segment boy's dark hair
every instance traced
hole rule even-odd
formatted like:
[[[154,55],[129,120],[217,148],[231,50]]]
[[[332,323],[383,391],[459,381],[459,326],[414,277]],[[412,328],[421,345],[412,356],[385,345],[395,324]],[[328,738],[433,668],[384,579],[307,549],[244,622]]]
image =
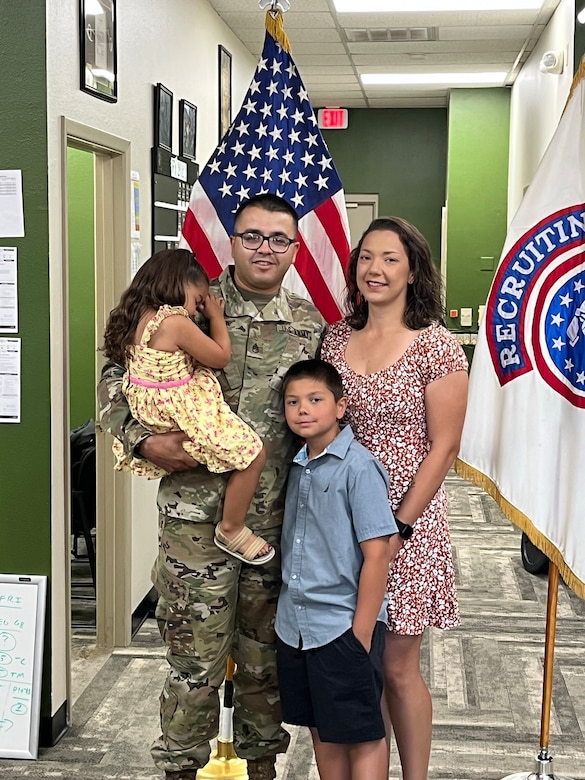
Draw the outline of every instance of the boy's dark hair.
[[[128,349],[133,343],[135,331],[142,316],[149,309],[158,309],[161,305],[182,306],[185,301],[185,285],[190,284],[199,285],[209,283],[208,275],[190,250],[183,249],[162,250],[147,260],[138,270],[130,285],[122,294],[119,304],[111,311],[105,331],[103,350],[106,356],[120,365],[125,365],[128,355]]]
[[[234,230],[236,228],[238,220],[241,214],[250,207],[254,207],[262,209],[269,212],[278,213],[286,213],[292,218],[295,230],[295,238],[298,227],[298,215],[294,208],[284,199],[273,194],[267,193],[268,194],[257,195],[242,203],[236,211],[234,221]]]
[[[340,400],[345,394],[341,377],[339,373],[333,365],[321,359],[310,359],[308,360],[300,361],[292,365],[285,374],[282,384],[282,395],[284,399],[288,385],[294,380],[309,378],[323,383],[333,394],[336,402]]]

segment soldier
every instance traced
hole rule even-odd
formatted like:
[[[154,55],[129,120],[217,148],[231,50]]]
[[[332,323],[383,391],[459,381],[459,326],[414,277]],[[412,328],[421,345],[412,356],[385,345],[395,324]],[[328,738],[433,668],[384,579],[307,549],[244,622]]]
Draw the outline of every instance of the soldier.
[[[297,255],[297,214],[285,201],[273,195],[259,195],[239,206],[231,239],[233,262],[211,286],[211,291],[225,300],[225,315],[232,343],[232,360],[217,374],[225,397],[231,408],[258,433],[266,448],[267,462],[245,523],[275,548],[277,555],[264,566],[252,567],[222,553],[213,542],[214,524],[220,516],[226,478],[197,465],[181,446],[185,436],[181,432],[151,435],[131,418],[121,388],[124,369],[114,363],[105,364],[98,390],[101,426],[122,441],[127,453],[143,457],[172,473],[161,480],[157,501],[159,509],[159,551],[151,576],[159,597],[156,615],[167,649],[170,668],[161,696],[161,734],[152,747],[153,759],[170,780],[195,780],[197,769],[207,763],[210,752],[209,742],[218,732],[219,696],[229,653],[237,664],[233,739],[239,756],[247,759],[250,780],[274,780],[276,757],[288,747],[289,735],[282,727],[276,677],[274,619],[280,584],[280,538],[284,501],[284,484],[296,444],[285,423],[280,394],[280,383],[290,364],[315,356],[325,324],[314,305],[281,287],[282,279]]]

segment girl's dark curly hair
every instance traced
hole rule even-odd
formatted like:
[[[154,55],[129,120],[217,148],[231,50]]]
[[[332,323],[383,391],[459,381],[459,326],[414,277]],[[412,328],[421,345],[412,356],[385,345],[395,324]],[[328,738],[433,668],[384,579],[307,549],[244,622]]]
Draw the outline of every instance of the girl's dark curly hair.
[[[358,330],[364,327],[368,318],[368,304],[359,290],[357,284],[357,266],[364,239],[373,231],[390,231],[396,233],[404,247],[409,260],[409,266],[413,276],[413,283],[408,285],[406,306],[403,316],[403,324],[411,330],[418,330],[435,322],[444,324],[444,310],[441,293],[441,280],[440,275],[433,261],[429,244],[417,228],[402,218],[396,217],[382,217],[372,221],[361,237],[356,248],[352,250],[346,274],[347,278],[346,306],[348,313],[346,320],[351,327]]]
[[[124,366],[129,356],[129,349],[134,342],[135,333],[140,319],[148,309],[158,309],[161,305],[182,306],[185,302],[185,285],[190,284],[209,284],[209,277],[192,252],[184,249],[162,250],[155,254],[140,267],[129,286],[122,295],[119,304],[111,311],[105,331],[102,350],[109,359]]]

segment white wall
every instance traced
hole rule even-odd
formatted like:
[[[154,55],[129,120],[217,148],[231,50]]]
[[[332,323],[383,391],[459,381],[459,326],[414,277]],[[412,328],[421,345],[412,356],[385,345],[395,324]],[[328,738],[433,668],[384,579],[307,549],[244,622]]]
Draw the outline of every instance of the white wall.
[[[575,0],[562,0],[513,86],[511,100],[510,160],[508,195],[508,223],[512,219],[522,199],[525,188],[531,181],[542,157],[555,131],[569,92],[573,75],[573,49]],[[559,75],[540,73],[539,66],[543,53],[550,50],[562,50],[565,54],[565,67],[563,73]]]
[[[217,46],[219,42],[232,53],[233,105],[235,114],[249,85],[256,61],[204,0],[126,0],[118,5],[118,103],[110,104],[79,90],[78,0],[49,0],[47,52],[48,65],[49,159],[51,238],[58,242],[60,206],[53,197],[60,193],[59,172],[59,116],[64,115],[71,119],[132,141],[132,168],[140,173],[142,186],[142,242],[144,259],[150,255],[150,152],[153,140],[153,84],[161,82],[174,93],[173,150],[178,154],[178,101],[184,97],[198,106],[197,156],[201,167],[217,145],[218,126]],[[258,27],[264,30],[264,14],[258,9]]]
[[[159,480],[152,481],[137,477],[131,477],[132,485],[131,498],[133,514],[132,519],[132,530],[131,569],[132,573],[131,590],[131,608],[133,612],[151,588],[150,573],[157,551],[157,526],[158,516],[156,506],[156,498]]]
[[[141,180],[141,260],[149,258],[151,243],[151,149],[153,142],[153,84],[161,82],[174,93],[173,151],[178,154],[178,101],[183,97],[198,106],[197,155],[200,168],[215,149],[218,137],[218,114],[217,47],[220,43],[232,53],[232,109],[235,116],[248,87],[257,62],[223,23],[205,0],[127,0],[117,3],[118,103],[110,104],[81,91],[79,87],[79,65],[78,0],[47,0],[49,230],[51,301],[52,439],[53,485],[64,485],[64,449],[68,444],[65,414],[63,289],[65,277],[63,263],[62,212],[65,207],[61,179],[61,116],[131,141],[131,168],[139,172]],[[67,660],[64,568],[69,565],[67,553],[69,546],[62,495],[57,488],[52,506],[53,550],[52,614],[53,714],[66,698]],[[149,575],[156,549],[156,530],[155,484],[132,486],[133,518],[132,581],[131,590],[132,610],[138,605],[151,586]],[[264,30],[264,15],[258,8],[258,27]]]

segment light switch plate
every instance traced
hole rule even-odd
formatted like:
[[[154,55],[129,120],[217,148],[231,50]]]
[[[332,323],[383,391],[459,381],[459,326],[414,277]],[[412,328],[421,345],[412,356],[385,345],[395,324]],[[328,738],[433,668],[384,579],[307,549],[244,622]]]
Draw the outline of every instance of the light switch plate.
[[[463,327],[471,327],[472,323],[472,312],[473,312],[472,308],[463,308],[463,306],[460,310],[460,325]]]

